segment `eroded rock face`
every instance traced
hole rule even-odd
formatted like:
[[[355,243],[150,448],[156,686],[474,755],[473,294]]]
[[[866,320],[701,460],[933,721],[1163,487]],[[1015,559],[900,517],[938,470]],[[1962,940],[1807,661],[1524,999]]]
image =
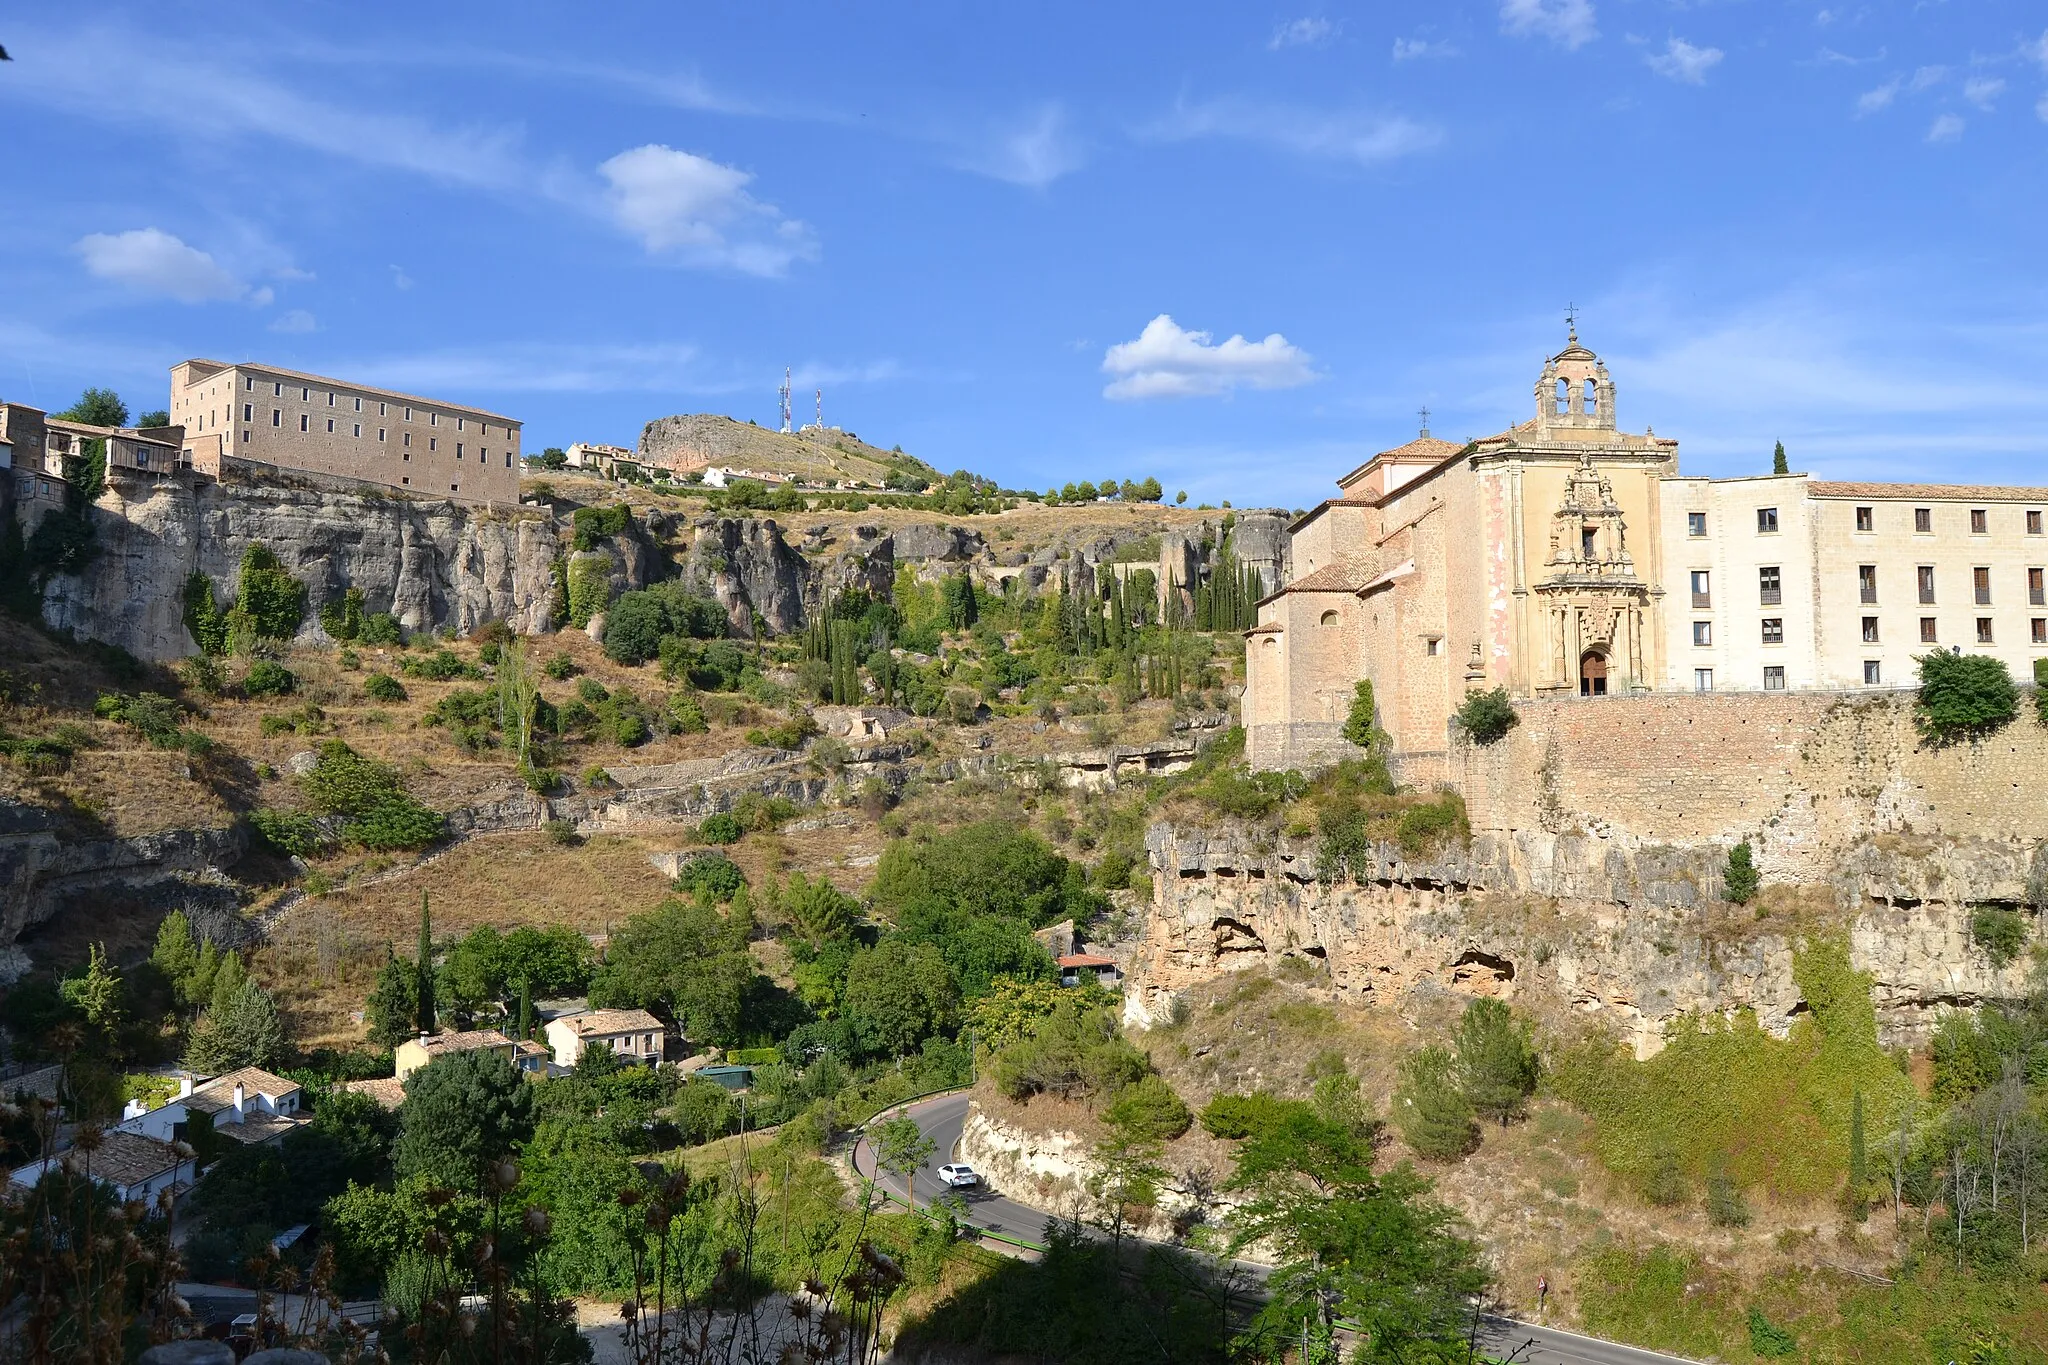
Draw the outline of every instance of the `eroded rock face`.
[[[1126,1019],[1148,1024],[1176,992],[1217,975],[1299,956],[1320,959],[1339,993],[1401,1009],[1430,994],[1503,996],[1609,1018],[1644,1057],[1661,1047],[1667,1026],[1682,1013],[1754,1009],[1762,1026],[1782,1033],[1805,1007],[1791,969],[1796,935],[1759,923],[1753,911],[1718,900],[1726,852],[1718,846],[1662,845],[1587,834],[1479,834],[1469,847],[1413,861],[1386,847],[1357,881],[1319,882],[1311,850],[1284,842],[1258,848],[1233,831],[1207,832],[1160,824],[1148,833],[1155,893],[1127,988]],[[2024,959],[1999,970],[1969,940],[1970,915],[1985,902],[2024,903],[2045,854],[2035,841],[1943,841],[1912,849],[1869,842],[1849,851],[1811,890],[1838,908],[1826,921],[1846,926],[1853,965],[1874,975],[1873,995],[1886,1041],[1920,1042],[1943,1008],[2023,993]]]
[[[497,618],[528,634],[546,629],[555,594],[552,567],[560,542],[553,517],[541,512],[499,513],[457,504],[292,488],[169,481],[111,492],[93,509],[98,552],[81,574],[53,579],[45,592],[44,617],[52,626],[119,646],[147,660],[175,659],[196,651],[182,620],[184,584],[194,570],[207,576],[221,599],[233,595],[243,552],[260,541],[308,588],[309,611],[301,635],[321,641],[318,608],[353,586],[363,591],[367,611],[389,611],[411,630],[470,629]]]

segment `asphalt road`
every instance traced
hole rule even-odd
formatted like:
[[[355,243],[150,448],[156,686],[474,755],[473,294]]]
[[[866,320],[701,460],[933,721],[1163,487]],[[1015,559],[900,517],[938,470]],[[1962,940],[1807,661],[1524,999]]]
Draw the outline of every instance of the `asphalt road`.
[[[1513,1358],[1517,1365],[1693,1365],[1685,1359],[1508,1318],[1488,1315],[1480,1320],[1478,1347],[1499,1359]],[[924,1101],[904,1110],[935,1145],[932,1157],[910,1180],[919,1208],[947,1190],[936,1168],[953,1160],[969,1111],[970,1097],[962,1092]],[[970,1222],[982,1229],[1038,1243],[1053,1212],[1022,1204],[986,1187],[965,1192]],[[872,1150],[863,1138],[853,1150],[854,1169],[897,1198],[906,1198],[905,1182],[889,1172],[877,1172]],[[1269,1268],[1250,1262],[1236,1263],[1261,1281]]]

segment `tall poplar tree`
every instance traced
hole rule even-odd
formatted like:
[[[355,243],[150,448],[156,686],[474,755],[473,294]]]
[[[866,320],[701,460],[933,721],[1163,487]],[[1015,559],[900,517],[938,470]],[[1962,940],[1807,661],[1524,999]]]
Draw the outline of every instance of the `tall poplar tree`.
[[[423,890],[418,953],[416,965],[417,978],[418,1026],[421,1035],[431,1035],[437,1032],[432,952],[432,935],[429,896]]]

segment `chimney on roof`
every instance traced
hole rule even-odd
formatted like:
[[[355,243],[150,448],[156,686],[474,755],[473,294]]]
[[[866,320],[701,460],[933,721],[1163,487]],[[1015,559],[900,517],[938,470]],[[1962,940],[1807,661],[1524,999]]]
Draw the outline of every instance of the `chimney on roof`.
[[[421,1046],[425,1047],[430,1043],[432,1035],[422,1030],[419,1035],[418,1041]]]
[[[238,1118],[244,1116],[246,1098],[244,1082],[237,1081],[233,1090],[233,1105]]]

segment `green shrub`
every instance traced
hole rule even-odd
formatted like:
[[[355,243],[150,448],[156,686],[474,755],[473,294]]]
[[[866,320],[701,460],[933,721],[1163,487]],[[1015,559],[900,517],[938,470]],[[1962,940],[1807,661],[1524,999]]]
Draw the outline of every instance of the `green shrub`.
[[[1747,905],[1756,895],[1760,887],[1760,874],[1754,865],[1752,847],[1746,839],[1731,847],[1727,857],[1724,875],[1724,889],[1726,900],[1738,905]]]
[[[549,658],[543,666],[543,673],[552,680],[563,681],[577,674],[581,670],[568,653],[557,653]]]
[[[645,743],[651,736],[650,728],[644,718],[635,712],[618,715],[614,722],[612,738],[622,747],[634,747]]]
[[[128,725],[141,733],[155,746],[161,748],[178,748],[183,742],[182,724],[186,714],[174,700],[155,693],[144,692],[131,697],[104,693],[97,699],[94,709],[96,715]]]
[[[1390,741],[1388,735],[1377,726],[1374,688],[1371,680],[1361,680],[1355,684],[1354,693],[1342,730],[1343,738],[1371,754],[1382,755]]]
[[[401,645],[404,641],[403,631],[395,616],[388,612],[367,613],[355,637],[359,643],[367,645]]]
[[[1180,1137],[1191,1126],[1192,1118],[1186,1105],[1164,1078],[1155,1073],[1147,1075],[1120,1090],[1103,1114],[1105,1121],[1141,1141],[1167,1141]]]
[[[746,742],[753,745],[788,750],[800,749],[809,737],[820,732],[816,722],[808,712],[800,711],[774,727],[750,729],[746,734]]]
[[[446,647],[442,647],[423,657],[403,659],[399,666],[405,675],[433,681],[447,681],[459,678],[480,678],[484,675],[477,666],[465,660]]]
[[[567,819],[550,819],[545,826],[547,836],[550,842],[558,846],[573,846],[581,840],[575,822]]]
[[[1452,841],[1469,840],[1470,830],[1463,798],[1455,792],[1445,791],[1434,802],[1410,807],[1402,812],[1396,826],[1396,837],[1403,850],[1412,855],[1439,850]]]
[[[578,551],[591,551],[600,539],[626,533],[632,523],[630,508],[624,502],[605,508],[586,507],[577,509],[572,515],[573,546]]]
[[[1992,733],[2016,718],[2019,692],[2004,661],[1988,655],[1963,655],[1936,651],[1916,658],[1921,682],[1916,703],[1916,725],[1929,741],[1939,746]]]
[[[344,817],[343,837],[374,852],[424,847],[440,837],[445,825],[443,816],[410,798],[396,769],[356,753],[340,740],[324,741],[314,766],[300,778],[300,784],[315,812]]]
[[[297,682],[295,675],[283,665],[271,660],[259,659],[251,663],[242,681],[242,689],[249,697],[273,697],[287,695],[295,690]]]
[[[529,789],[537,794],[545,796],[553,793],[560,787],[562,779],[560,772],[552,767],[523,762],[518,766],[522,780]]]
[[[345,590],[342,596],[323,603],[319,615],[322,627],[330,637],[337,641],[352,641],[360,636],[364,627],[363,594],[360,589],[352,587]]]
[[[588,626],[592,618],[609,604],[611,592],[611,562],[609,556],[597,554],[577,554],[568,561],[567,573],[568,624],[580,629]]]
[[[362,690],[367,697],[378,702],[391,703],[405,701],[408,695],[404,686],[395,678],[381,671],[370,674],[364,679]]]
[[[1797,1339],[1792,1332],[1771,1322],[1758,1307],[1753,1306],[1748,1309],[1748,1330],[1751,1349],[1760,1357],[1774,1359],[1792,1355],[1797,1349]]]
[[[284,570],[274,553],[259,542],[248,546],[243,555],[236,603],[232,615],[242,617],[257,639],[288,640],[295,634],[305,614],[306,588]]]
[[[743,829],[756,832],[770,832],[796,815],[798,809],[794,802],[785,797],[765,795],[759,792],[745,792],[736,800],[732,813]]]
[[[1520,721],[1505,686],[1485,691],[1470,691],[1453,716],[1454,721],[1477,745],[1490,745],[1502,738]]]
[[[695,695],[687,692],[677,692],[671,696],[668,705],[670,720],[673,731],[680,734],[704,733],[708,731],[708,723],[701,706]]]
[[[1287,1103],[1263,1090],[1248,1094],[1217,1094],[1205,1107],[1200,1116],[1202,1127],[1216,1137],[1233,1140],[1242,1139],[1273,1127],[1287,1111]]]
[[[197,570],[188,575],[183,594],[183,620],[194,641],[205,655],[218,657],[229,653],[230,635],[223,608],[217,603],[210,580]]]
[[[1971,921],[1971,939],[1996,967],[2003,968],[2017,958],[2024,949],[2028,931],[2025,917],[2017,910],[2007,906],[1985,905],[1974,909]]]
[[[724,845],[737,842],[744,832],[737,817],[729,813],[717,813],[706,818],[698,827],[698,837],[708,843]]]
[[[218,697],[225,688],[226,680],[221,664],[213,657],[204,653],[181,660],[177,669],[181,682],[186,686],[207,696]]]
[[[277,853],[288,856],[308,856],[320,850],[322,842],[318,826],[311,817],[302,813],[260,807],[249,814],[250,826],[262,843]]]
[[[399,796],[374,805],[343,826],[344,837],[370,851],[391,851],[423,848],[439,839],[445,830],[445,817],[407,796]]]
[[[745,875],[734,862],[720,854],[708,854],[692,858],[683,863],[674,881],[675,888],[697,898],[722,903],[731,901],[747,883]],[[733,840],[712,840],[713,842],[728,843]]]
[[[1706,1183],[1706,1199],[1709,1218],[1714,1225],[1725,1227],[1746,1227],[1750,1220],[1750,1211],[1739,1186],[1728,1171],[1725,1157],[1718,1157],[1710,1168]]]

